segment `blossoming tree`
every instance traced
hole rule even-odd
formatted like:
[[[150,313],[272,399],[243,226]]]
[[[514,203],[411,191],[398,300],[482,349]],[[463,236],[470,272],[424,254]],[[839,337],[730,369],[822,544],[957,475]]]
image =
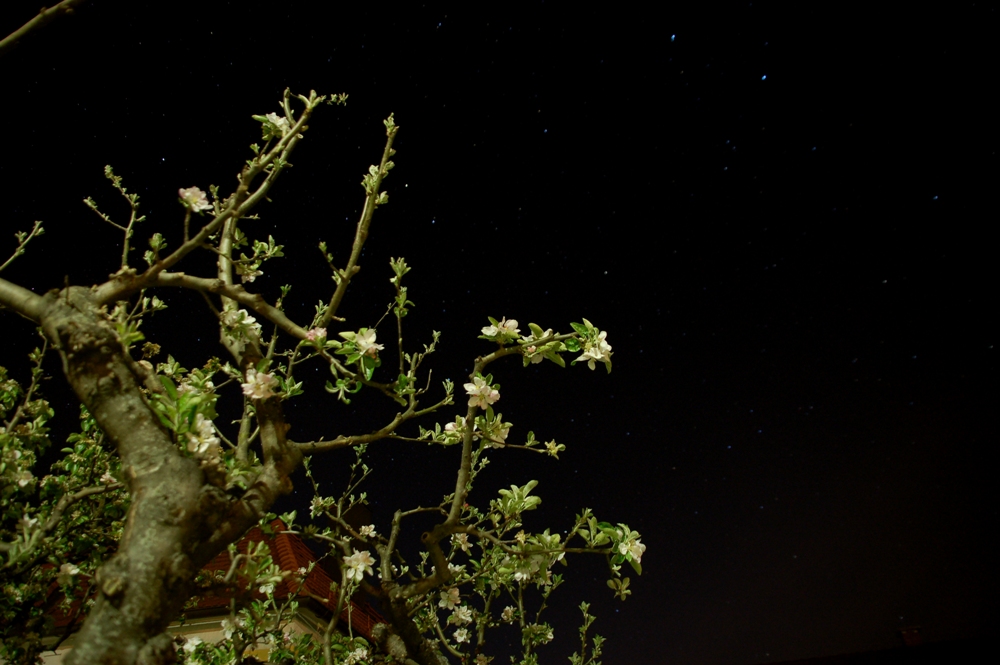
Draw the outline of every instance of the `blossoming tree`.
[[[626,525],[601,522],[585,508],[565,531],[526,531],[522,514],[539,506],[535,481],[520,479],[494,497],[476,502],[475,481],[491,455],[510,448],[557,457],[565,445],[537,440],[532,432],[519,444],[509,440],[510,425],[493,408],[502,393],[487,368],[510,355],[530,363],[612,365],[606,333],[584,319],[565,334],[511,319],[491,320],[482,330],[484,350],[463,388],[467,401],[443,425],[431,419],[455,405],[451,381],[433,390],[421,363],[438,348],[439,334],[420,350],[406,350],[402,323],[412,305],[403,281],[410,268],[403,259],[391,259],[395,352],[385,364],[377,328],[353,328],[337,313],[356,274],[373,215],[389,198],[381,186],[393,167],[393,141],[399,129],[391,115],[385,121],[387,139],[380,161],[363,175],[364,205],[349,252],[341,264],[321,242],[336,287],[307,319],[287,311],[282,298],[272,303],[246,286],[262,275],[265,262],[282,255],[282,245],[246,236],[240,225],[271,191],[321,103],[344,103],[346,96],[296,95],[286,91],[277,112],[254,116],[263,130],[231,193],[180,188],[177,226],[172,237],[153,232],[140,262],[133,257],[140,200],[108,166],[105,175],[128,203],[129,219],[117,221],[89,198],[84,203],[122,232],[122,260],[108,280],[94,285],[73,285],[41,295],[0,277],[0,305],[37,325],[44,342],[29,355],[35,369],[24,386],[0,370],[0,657],[11,663],[38,663],[48,610],[58,598],[82,625],[68,663],[239,662],[248,648],[267,643],[276,661],[327,663],[489,661],[488,630],[507,623],[521,628],[524,663],[537,662],[536,649],[554,637],[538,614],[562,578],[552,568],[568,554],[595,553],[608,557],[611,589],[623,599],[630,593],[624,563],[638,571],[645,547]],[[378,599],[388,622],[377,645],[338,630],[338,616],[333,616],[320,639],[286,634],[287,607],[273,597],[274,584],[308,573],[278,570],[263,550],[234,559],[230,574],[212,577],[200,572],[209,560],[232,545],[252,526],[272,520],[275,500],[292,489],[291,474],[304,466],[315,491],[308,520],[291,512],[281,516],[289,530],[315,542],[337,561],[342,575],[336,589],[342,605],[361,589]],[[351,527],[344,515],[367,497],[358,489],[371,471],[363,459],[368,443],[416,440],[454,449],[455,479],[437,506],[398,510],[388,524]],[[329,399],[349,403],[354,393],[367,388],[398,404],[398,413],[376,431],[303,442],[289,440],[283,405],[304,392],[297,373],[305,363],[321,363],[330,371]],[[221,341],[217,351],[206,344],[203,366],[189,370],[141,332],[142,321],[165,308],[169,290],[191,289],[204,295]],[[172,639],[165,628],[200,591],[221,585],[257,592],[232,608],[224,642],[215,645]],[[67,381],[81,402],[81,425],[49,469],[38,469],[38,459],[51,445],[47,423],[54,413],[39,392],[44,354],[58,353]],[[324,494],[308,463],[312,457],[344,448],[357,450],[349,484],[340,495]],[[419,512],[437,515],[436,525],[420,536],[420,561],[403,558],[402,525]],[[177,270],[186,257],[201,250],[216,256],[215,273],[200,276]],[[601,638],[586,638],[592,618],[583,604],[582,650],[573,661],[587,664],[600,655]],[[40,223],[16,235],[17,245],[0,270],[8,267],[44,230]],[[225,390],[240,395],[242,408],[221,418],[216,403]]]

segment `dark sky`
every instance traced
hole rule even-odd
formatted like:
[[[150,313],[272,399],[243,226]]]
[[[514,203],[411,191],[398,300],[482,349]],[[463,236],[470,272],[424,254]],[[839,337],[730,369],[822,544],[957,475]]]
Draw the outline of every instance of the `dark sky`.
[[[461,379],[490,344],[474,339],[490,315],[561,329],[585,316],[610,334],[615,372],[510,363],[493,368],[514,437],[531,430],[569,445],[561,461],[502,450],[473,498],[484,504],[495,488],[538,478],[543,502],[528,526],[564,528],[581,506],[640,531],[648,548],[630,600],[610,603],[600,561],[572,563],[549,615],[560,640],[542,656],[557,662],[574,648],[578,600],[594,598],[598,632],[610,639],[605,664],[640,662],[750,664],[895,646],[901,626],[921,625],[927,642],[987,634],[997,626],[996,501],[990,457],[996,438],[995,275],[996,120],[995,9],[987,3],[952,3],[937,13],[881,15],[839,3],[810,10],[759,2],[648,13],[622,5],[590,10],[538,2],[490,12],[355,3],[320,12],[317,2],[137,3],[95,0],[0,59],[6,126],[0,181],[5,203],[0,240],[42,218],[48,231],[3,277],[40,291],[70,283],[92,284],[116,269],[121,237],[79,202],[92,195],[106,212],[125,214],[101,170],[111,163],[149,215],[137,238],[161,230],[176,247],[182,217],[176,189],[231,184],[260,128],[249,116],[276,111],[282,90],[350,93],[347,108],[323,107],[248,234],[284,243],[289,258],[272,262],[256,285],[272,301],[280,284],[294,283],[289,312],[304,323],[332,283],[315,243],[326,239],[343,263],[362,201],[361,174],[382,154],[384,117],[393,111],[400,130],[388,206],[378,212],[359,276],[342,311],[351,329],[375,324],[390,300],[388,257],[405,255],[411,265],[409,343],[416,347],[443,330],[434,378]],[[456,451],[389,442],[373,448],[372,515],[383,533],[393,510],[437,501],[453,482]],[[146,332],[190,368],[221,352],[200,297],[167,292],[169,309]],[[293,439],[363,432],[395,412],[376,398],[335,406],[320,395],[288,404]],[[2,313],[5,364],[24,374],[31,326]],[[315,461],[336,487],[350,454]],[[26,2],[0,19],[4,35],[38,10]],[[207,253],[183,265],[192,274],[211,274]],[[314,391],[327,378],[319,368],[305,377]]]

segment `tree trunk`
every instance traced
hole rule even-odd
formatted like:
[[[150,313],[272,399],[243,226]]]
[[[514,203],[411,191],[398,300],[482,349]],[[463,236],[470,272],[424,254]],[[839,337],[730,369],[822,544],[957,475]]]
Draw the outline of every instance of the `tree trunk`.
[[[242,501],[230,498],[225,492],[208,483],[197,461],[182,454],[171,433],[164,428],[140,388],[142,380],[106,317],[94,307],[87,289],[71,287],[60,293],[48,293],[41,321],[45,333],[59,351],[69,383],[117,449],[132,500],[123,537],[116,554],[101,567],[94,579],[99,593],[66,661],[71,665],[98,663],[121,665],[175,662],[173,644],[165,630],[192,594],[194,576],[212,557],[243,534],[271,504],[279,492],[288,490],[287,469],[267,468]],[[280,422],[280,406],[274,404],[268,411],[276,411]]]

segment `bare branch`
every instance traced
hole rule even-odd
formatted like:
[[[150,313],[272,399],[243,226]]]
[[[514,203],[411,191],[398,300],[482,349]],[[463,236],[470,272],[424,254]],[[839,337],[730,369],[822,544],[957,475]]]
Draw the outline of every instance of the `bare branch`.
[[[65,14],[71,14],[76,6],[80,5],[87,0],[63,0],[56,5],[50,8],[43,7],[37,15],[12,33],[0,41],[0,57],[8,51],[14,48],[21,39],[27,36],[32,32],[43,27],[58,17]]]
[[[15,236],[18,240],[18,246],[10,257],[0,267],[0,272],[6,268],[17,258],[23,254],[28,243],[35,237],[44,233],[41,221],[35,221],[32,230],[28,233],[20,231],[15,233]]]
[[[379,198],[379,188],[387,172],[387,166],[390,158],[395,152],[391,147],[399,127],[394,125],[387,131],[387,140],[378,171],[371,188],[366,197],[361,217],[358,223],[351,255],[346,267],[338,272],[337,288],[318,326],[324,327],[334,318],[351,280],[360,269],[358,262],[363,247],[366,241],[373,214]]]

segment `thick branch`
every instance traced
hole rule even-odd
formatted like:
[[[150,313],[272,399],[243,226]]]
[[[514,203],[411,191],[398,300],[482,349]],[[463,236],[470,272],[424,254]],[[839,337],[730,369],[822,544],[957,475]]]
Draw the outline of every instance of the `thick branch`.
[[[45,308],[45,302],[44,298],[16,284],[0,278],[0,306],[8,308],[29,319],[36,323],[40,321]]]

